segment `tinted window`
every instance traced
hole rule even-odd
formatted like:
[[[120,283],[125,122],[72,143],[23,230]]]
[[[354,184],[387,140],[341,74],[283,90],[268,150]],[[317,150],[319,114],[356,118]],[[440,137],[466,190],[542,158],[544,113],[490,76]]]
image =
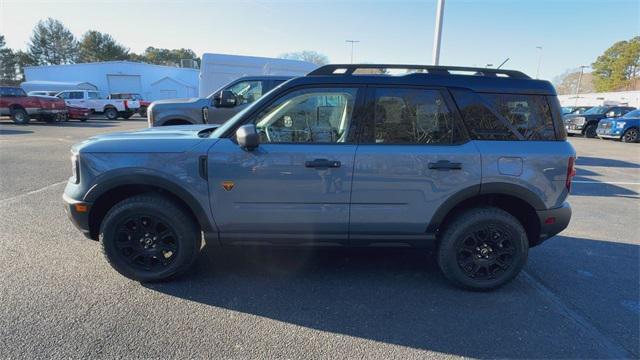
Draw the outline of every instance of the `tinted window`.
[[[262,81],[254,80],[256,81],[243,81],[238,83],[231,86],[227,89],[231,91],[235,94],[238,99],[238,104],[246,104],[251,103],[255,101],[261,97],[263,93],[262,88]]]
[[[518,140],[518,137],[510,130],[506,123],[501,120],[488,108],[488,104],[476,94],[470,91],[458,90],[452,90],[455,100],[459,108],[465,124],[472,139],[479,140]]]
[[[20,88],[5,87],[1,87],[0,90],[0,96],[9,97],[17,97],[26,96],[26,93]]]
[[[347,141],[350,124],[357,94],[357,89],[351,88],[311,88],[292,92],[280,98],[270,105],[256,117],[255,123],[261,135],[261,142],[268,143],[339,143]]]
[[[389,88],[377,88],[375,92],[373,135],[375,143],[384,144],[451,144],[455,142],[458,134],[452,114],[440,92],[436,90]]]
[[[555,132],[550,108],[545,96],[529,95],[497,94],[480,94],[484,97],[491,103],[496,111],[501,115],[527,140],[555,140]]]

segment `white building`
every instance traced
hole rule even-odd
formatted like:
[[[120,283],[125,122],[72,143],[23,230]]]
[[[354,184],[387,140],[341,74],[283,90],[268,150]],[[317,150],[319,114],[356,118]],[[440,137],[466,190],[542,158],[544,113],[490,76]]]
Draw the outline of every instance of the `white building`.
[[[40,84],[50,82],[52,87],[57,86],[57,83],[88,83],[94,85],[105,97],[111,93],[140,93],[144,99],[153,101],[158,99],[196,97],[198,93],[199,81],[199,70],[190,68],[183,68],[126,61],[111,61],[107,62],[85,63],[62,65],[24,67],[26,80],[23,84],[27,87],[31,84]],[[56,89],[42,89],[37,90],[58,90]]]
[[[620,92],[585,93],[581,94],[561,95],[557,96],[562,106],[590,106],[613,105],[622,105],[640,108],[640,91],[622,91]]]

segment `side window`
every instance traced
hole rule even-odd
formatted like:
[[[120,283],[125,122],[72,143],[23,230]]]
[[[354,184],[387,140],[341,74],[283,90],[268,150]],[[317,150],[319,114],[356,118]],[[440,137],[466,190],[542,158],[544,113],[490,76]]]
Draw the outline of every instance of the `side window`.
[[[536,95],[495,94],[480,94],[484,97],[493,105],[497,112],[510,122],[526,140],[556,140],[555,133],[550,107],[545,97]]]
[[[346,143],[349,136],[350,126],[358,89],[354,88],[308,88],[294,91],[278,99],[258,114],[254,122],[260,134],[262,143]]]
[[[68,92],[62,92],[58,94],[58,98],[59,97],[66,100],[66,99],[70,99],[70,93]]]
[[[518,140],[517,136],[508,128],[508,126],[495,116],[487,106],[484,100],[479,97],[476,93],[464,90],[452,90],[456,102],[459,108],[465,124],[472,139],[477,140]]]
[[[82,92],[80,92],[74,91],[69,94],[69,99],[75,99],[73,100],[79,99],[83,99],[84,97]]]
[[[375,94],[373,134],[375,143],[384,144],[452,144],[460,140],[453,116],[439,90],[390,88],[376,88]]]
[[[237,96],[239,105],[252,103],[257,100],[261,97],[263,93],[262,88],[262,81],[254,80],[256,81],[243,81],[238,83],[231,86],[227,89],[233,92]]]
[[[87,93],[88,99],[99,99],[99,94],[96,92],[89,92]],[[81,92],[80,94],[82,94]]]

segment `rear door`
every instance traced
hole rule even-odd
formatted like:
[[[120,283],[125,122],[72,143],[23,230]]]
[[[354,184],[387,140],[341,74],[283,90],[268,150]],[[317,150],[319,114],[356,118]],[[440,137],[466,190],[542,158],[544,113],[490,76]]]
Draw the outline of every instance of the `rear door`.
[[[371,109],[356,154],[352,191],[350,218],[350,242],[354,245],[362,245],[379,241],[390,242],[420,241],[429,237],[427,227],[436,210],[455,194],[462,192],[478,192],[481,179],[480,155],[473,143],[469,142],[449,94],[442,89],[411,87],[371,87],[368,92],[366,108]]]

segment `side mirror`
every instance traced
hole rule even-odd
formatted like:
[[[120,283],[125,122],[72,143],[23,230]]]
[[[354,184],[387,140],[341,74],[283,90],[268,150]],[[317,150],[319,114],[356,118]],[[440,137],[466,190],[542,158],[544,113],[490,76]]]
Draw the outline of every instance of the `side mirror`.
[[[254,124],[248,124],[239,127],[236,131],[236,138],[239,146],[249,151],[253,150],[259,146],[259,141],[260,137]]]
[[[606,117],[609,118],[617,117],[616,116],[616,115],[614,111],[609,111],[611,112],[606,113]]]
[[[236,106],[237,104],[237,98],[235,94],[231,91],[229,90],[222,90],[220,93],[219,97],[215,96],[214,97],[214,103],[215,101],[217,107],[226,108],[231,108]]]

